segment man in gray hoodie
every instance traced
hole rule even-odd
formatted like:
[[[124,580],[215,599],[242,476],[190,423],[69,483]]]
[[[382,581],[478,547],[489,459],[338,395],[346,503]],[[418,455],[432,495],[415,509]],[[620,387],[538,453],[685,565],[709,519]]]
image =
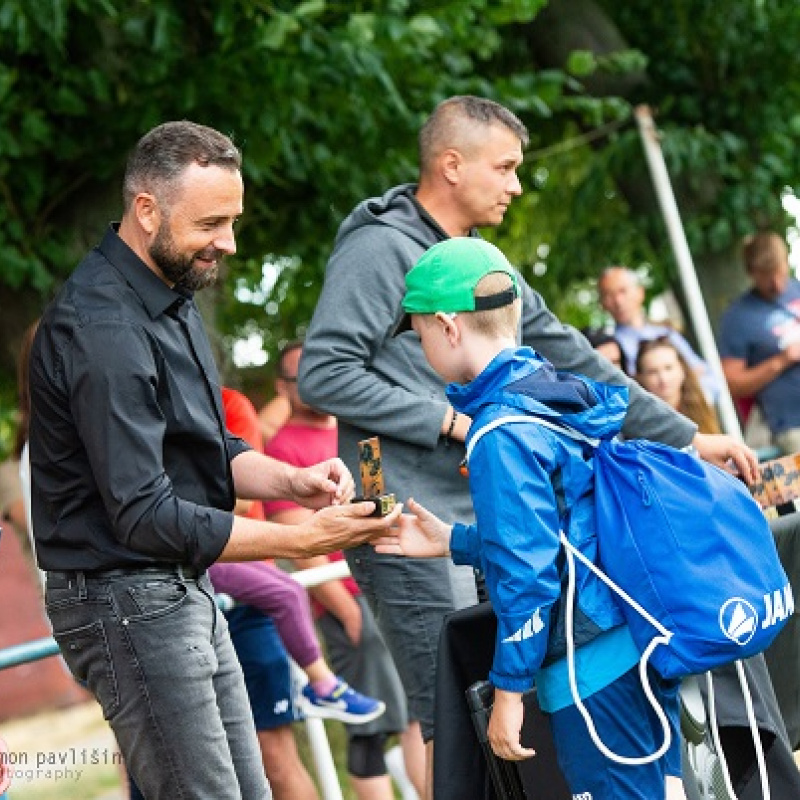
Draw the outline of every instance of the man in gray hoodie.
[[[299,391],[304,401],[339,418],[339,456],[357,473],[357,441],[379,435],[387,491],[402,499],[413,497],[446,521],[473,519],[468,482],[458,473],[470,420],[448,406],[441,379],[429,368],[415,332],[392,335],[402,313],[405,275],[428,247],[451,236],[477,236],[476,227],[500,225],[509,203],[523,191],[516,173],[529,137],[524,125],[512,112],[491,100],[461,95],[439,104],[420,132],[420,183],[397,186],[381,197],[362,201],[342,223],[326,271],[324,286],[307,335],[299,375]],[[410,717],[419,722],[432,769],[433,705],[438,637],[445,613],[476,602],[474,576],[444,559],[419,560],[376,554],[370,545],[347,550],[349,567],[374,610],[407,691]],[[751,451],[730,437],[698,434],[695,425],[646,392],[597,354],[578,331],[559,322],[532,288],[520,279],[524,309],[519,341],[536,349],[559,369],[580,373],[599,381],[629,385],[631,403],[623,432],[682,447],[693,443],[702,457],[720,464],[732,459],[749,481],[755,478],[756,460]]]

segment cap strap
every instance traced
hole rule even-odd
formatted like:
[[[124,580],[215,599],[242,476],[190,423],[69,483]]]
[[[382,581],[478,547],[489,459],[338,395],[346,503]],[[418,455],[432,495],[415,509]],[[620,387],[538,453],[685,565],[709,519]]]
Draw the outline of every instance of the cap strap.
[[[512,287],[495,294],[477,297],[474,298],[475,307],[474,310],[479,311],[495,309],[508,305],[514,302],[518,295],[516,287]]]

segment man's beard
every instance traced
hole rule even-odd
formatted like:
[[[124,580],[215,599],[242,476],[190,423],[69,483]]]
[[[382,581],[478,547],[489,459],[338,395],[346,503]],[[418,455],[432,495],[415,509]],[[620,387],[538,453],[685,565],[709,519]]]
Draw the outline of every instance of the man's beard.
[[[175,249],[174,243],[167,221],[164,220],[149,249],[149,254],[166,279],[177,287],[192,291],[196,291],[214,284],[218,275],[218,268],[225,253],[212,248],[187,256],[180,253]],[[214,267],[203,268],[193,265],[194,259],[200,256],[210,260],[216,260]]]

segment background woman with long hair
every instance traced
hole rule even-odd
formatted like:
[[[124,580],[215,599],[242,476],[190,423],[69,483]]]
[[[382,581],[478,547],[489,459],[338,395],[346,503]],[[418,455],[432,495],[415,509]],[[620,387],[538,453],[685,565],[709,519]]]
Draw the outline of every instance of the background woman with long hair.
[[[720,433],[720,425],[714,408],[710,405],[695,373],[668,337],[660,337],[655,339],[642,342],[637,353],[636,364],[636,378],[643,387],[663,400],[696,423],[701,433]]]

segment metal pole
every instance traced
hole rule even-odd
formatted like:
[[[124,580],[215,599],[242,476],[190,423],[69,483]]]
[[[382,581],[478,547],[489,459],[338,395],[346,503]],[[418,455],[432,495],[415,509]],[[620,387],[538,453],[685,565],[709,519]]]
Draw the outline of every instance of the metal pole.
[[[659,136],[654,124],[649,107],[641,105],[634,110],[648,165],[670,240],[701,351],[710,369],[723,380],[718,403],[721,422],[725,432],[739,439],[743,439],[738,417],[726,382],[700,287],[659,141]]]
[[[323,720],[318,718],[305,717],[305,724],[309,745],[321,791],[323,800],[344,800],[329,742]]]
[[[304,721],[310,749],[323,800],[344,800],[325,727],[322,719],[306,716]],[[350,574],[347,562],[343,560],[290,573],[291,577],[307,588],[317,586],[331,580],[344,578]],[[303,686],[308,680],[306,676],[295,662],[291,662],[295,682]]]
[[[343,800],[343,795],[323,719],[307,715],[303,719],[308,739],[309,747],[323,800]],[[289,661],[292,674],[292,682],[296,689],[298,695],[303,686],[308,683],[308,678],[301,668],[290,657]]]
[[[0,671],[20,665],[29,663],[55,655],[60,652],[57,644],[52,637],[47,637],[36,640],[9,646],[0,650]]]

